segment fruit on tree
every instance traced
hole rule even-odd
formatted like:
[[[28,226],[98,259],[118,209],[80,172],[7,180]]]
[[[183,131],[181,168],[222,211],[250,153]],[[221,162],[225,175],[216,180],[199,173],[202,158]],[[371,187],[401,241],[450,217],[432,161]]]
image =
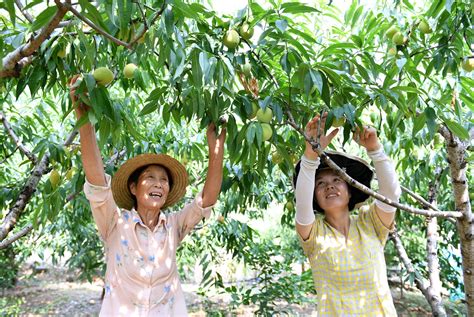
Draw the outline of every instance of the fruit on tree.
[[[242,67],[242,71],[246,76],[250,76],[251,75],[252,65],[249,63],[245,63]]]
[[[225,220],[224,216],[220,215],[217,217],[217,221],[222,224],[226,221]]]
[[[230,29],[232,30],[228,30],[224,36],[223,40],[223,44],[228,48],[230,49],[234,49],[238,46],[240,42],[240,37],[236,30]]]
[[[267,141],[272,137],[273,131],[271,127],[268,123],[261,123],[261,125],[263,132],[263,141]]]
[[[397,26],[393,25],[386,31],[385,35],[388,39],[392,39],[395,34],[395,33],[399,32],[399,30]]]
[[[285,204],[285,208],[289,211],[293,211],[294,210],[294,206],[293,202],[289,201]]]
[[[66,172],[65,177],[66,180],[71,180],[75,174],[76,173],[76,169],[73,167],[72,167]]]
[[[256,115],[258,121],[264,123],[268,123],[271,121],[273,114],[272,109],[268,107],[264,110],[260,108],[257,112]]]
[[[340,127],[344,125],[346,121],[345,117],[341,116],[343,117],[338,118],[334,118],[333,123],[332,121],[332,126],[335,127]]]
[[[106,67],[100,67],[93,71],[93,76],[96,81],[98,85],[105,86],[112,82],[114,78],[114,74]]]
[[[432,30],[429,25],[425,20],[423,20],[419,23],[418,28],[423,34],[427,34],[432,33]]]
[[[280,164],[283,160],[281,156],[278,152],[279,151],[275,151],[272,155],[271,159],[272,159],[273,164],[278,165],[276,164]]]
[[[393,47],[392,47],[388,50],[388,54],[392,56],[398,55],[397,54],[397,49]]]
[[[254,29],[250,27],[251,26],[247,23],[243,23],[239,31],[240,31],[240,35],[243,39],[248,40],[252,37],[254,33]]]
[[[61,177],[60,176],[59,172],[55,169],[54,168],[51,172],[49,177],[50,183],[53,189],[57,188],[58,184],[59,185]]]
[[[463,60],[461,64],[462,68],[467,72],[470,72],[474,70],[474,59],[470,58],[467,58]]]
[[[123,73],[126,78],[130,79],[134,77],[134,73],[137,69],[138,67],[134,64],[132,63],[130,63],[126,65],[123,70]]]
[[[64,47],[57,52],[57,56],[60,58],[64,59],[67,55],[67,48],[66,46]]]
[[[392,42],[396,45],[403,45],[404,41],[404,37],[402,33],[400,32],[396,32],[393,36],[392,38]]]

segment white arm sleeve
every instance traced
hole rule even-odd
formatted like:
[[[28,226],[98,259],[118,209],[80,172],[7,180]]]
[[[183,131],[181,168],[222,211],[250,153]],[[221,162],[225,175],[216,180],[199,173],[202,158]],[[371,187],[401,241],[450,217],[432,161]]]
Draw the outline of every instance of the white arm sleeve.
[[[374,163],[375,170],[378,182],[379,189],[379,193],[394,202],[398,202],[401,194],[401,190],[397,174],[396,174],[394,166],[392,162],[384,152],[381,146],[380,149],[373,151],[367,151],[368,155]],[[375,204],[382,210],[388,213],[392,213],[396,211],[396,207],[386,204],[380,201],[376,200]]]
[[[320,159],[319,157],[315,160],[309,160],[303,155],[301,159],[300,169],[296,183],[295,195],[296,201],[296,222],[301,225],[309,225],[313,223],[315,219],[313,208],[314,187],[315,179],[315,173],[320,163]]]

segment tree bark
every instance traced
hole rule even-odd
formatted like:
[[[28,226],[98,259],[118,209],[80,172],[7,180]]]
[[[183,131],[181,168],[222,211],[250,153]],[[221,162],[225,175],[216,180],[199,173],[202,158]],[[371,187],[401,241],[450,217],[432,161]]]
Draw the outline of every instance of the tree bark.
[[[31,56],[50,35],[59,24],[66,13],[67,12],[67,8],[63,6],[58,6],[58,10],[55,15],[49,23],[42,29],[40,33],[29,42],[19,47],[15,50],[7,55],[3,60],[3,68],[0,72],[0,78],[5,77],[13,76],[14,77],[19,77],[21,70],[24,65],[22,62],[23,59]]]
[[[418,271],[416,271],[408,256],[400,238],[396,230],[390,234],[390,238],[394,243],[399,256],[403,263],[409,274],[413,274],[415,283],[417,287],[422,293],[428,302],[431,307],[433,311],[433,316],[446,316],[446,311],[445,313],[443,306],[441,310],[439,309],[438,300],[433,290],[428,283]]]
[[[432,297],[429,302],[434,316],[448,316],[443,306],[441,292],[442,287],[440,279],[439,261],[438,254],[438,242],[439,238],[438,229],[438,221],[436,217],[426,219],[428,220],[427,229],[427,242],[426,246],[427,250],[427,258],[429,279],[430,281],[429,292]],[[437,168],[436,173],[436,177],[430,185],[428,199],[430,204],[435,204],[441,172],[441,168]]]
[[[465,141],[461,141],[458,137],[453,135],[447,127],[441,126],[440,132],[446,140],[447,150],[447,156],[449,164],[454,195],[455,209],[462,213],[463,217],[457,219],[457,226],[459,231],[462,260],[465,297],[468,312],[468,316],[474,316],[474,277],[473,273],[474,267],[474,219],[469,198],[469,191],[466,174],[468,163],[466,160],[466,150],[469,144],[469,140]],[[470,130],[470,140],[474,139],[474,129]]]

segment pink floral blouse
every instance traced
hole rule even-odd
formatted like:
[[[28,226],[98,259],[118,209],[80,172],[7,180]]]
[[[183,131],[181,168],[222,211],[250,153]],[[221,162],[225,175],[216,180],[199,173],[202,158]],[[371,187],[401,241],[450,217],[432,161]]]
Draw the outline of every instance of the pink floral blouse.
[[[208,218],[213,207],[202,208],[202,193],[198,194],[196,198],[179,212],[171,214],[160,213],[158,225],[152,231],[143,224],[138,214],[134,209],[128,210],[118,208],[113,198],[110,183],[112,178],[106,174],[107,183],[105,187],[92,185],[86,181],[84,188],[85,194],[91,205],[93,215],[100,235],[105,244],[106,256],[105,295],[99,316],[188,316],[176,264],[176,249],[182,240],[203,217]]]

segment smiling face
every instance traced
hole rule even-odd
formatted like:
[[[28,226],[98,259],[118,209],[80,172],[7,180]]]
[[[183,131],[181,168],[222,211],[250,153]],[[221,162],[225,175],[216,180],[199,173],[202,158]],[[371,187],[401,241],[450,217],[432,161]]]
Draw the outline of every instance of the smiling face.
[[[157,165],[149,165],[140,173],[136,181],[132,181],[129,186],[131,193],[136,197],[136,206],[137,210],[150,209],[160,211],[165,203],[170,190],[170,180],[167,171],[164,167]]]
[[[326,169],[317,174],[315,182],[315,197],[320,207],[326,212],[334,210],[338,210],[349,211],[349,202],[351,195],[347,183],[331,169]]]

